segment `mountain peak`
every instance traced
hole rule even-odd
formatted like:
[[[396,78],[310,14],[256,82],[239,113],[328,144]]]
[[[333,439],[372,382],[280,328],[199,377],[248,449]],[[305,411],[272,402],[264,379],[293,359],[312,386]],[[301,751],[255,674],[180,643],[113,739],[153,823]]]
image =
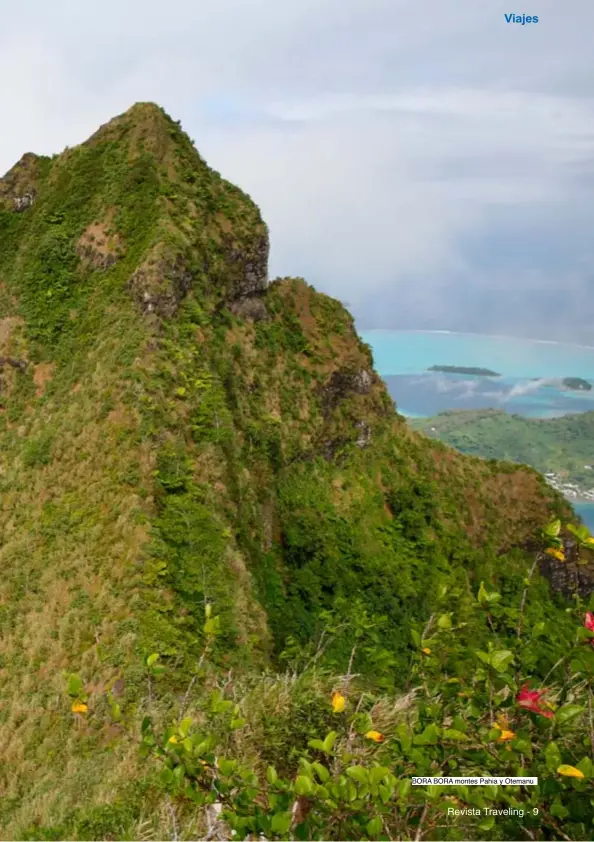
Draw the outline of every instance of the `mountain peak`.
[[[388,688],[410,672],[412,621],[441,613],[453,593],[463,597],[459,640],[473,640],[474,592],[504,573],[522,589],[529,563],[522,550],[565,502],[533,471],[462,456],[415,433],[398,414],[345,307],[297,278],[267,282],[268,231],[253,200],[206,165],[178,124],[152,103],[139,103],[99,129],[91,139],[51,159],[24,156],[3,182],[0,206],[0,623],[0,730],[3,748],[0,821],[7,839],[139,838],[121,824],[120,797],[127,781],[148,780],[146,769],[133,765],[141,716],[158,711],[182,697],[190,715],[223,712],[214,695],[203,707],[192,694],[204,686],[231,688],[250,666],[270,668],[286,651],[322,656],[315,634],[328,622],[334,662],[356,676],[373,677],[382,663]],[[162,812],[156,791],[133,786],[139,816]],[[274,737],[246,747],[261,768]],[[281,694],[258,706],[269,723],[269,710],[285,708],[287,681]],[[204,607],[212,605],[219,632],[211,636]],[[157,681],[149,670],[156,657],[167,667]],[[302,708],[286,726],[288,735],[303,720]],[[471,659],[455,669],[457,675],[472,670]],[[117,801],[106,804],[106,780]],[[294,756],[282,742],[283,760]],[[303,746],[313,733],[307,721]]]

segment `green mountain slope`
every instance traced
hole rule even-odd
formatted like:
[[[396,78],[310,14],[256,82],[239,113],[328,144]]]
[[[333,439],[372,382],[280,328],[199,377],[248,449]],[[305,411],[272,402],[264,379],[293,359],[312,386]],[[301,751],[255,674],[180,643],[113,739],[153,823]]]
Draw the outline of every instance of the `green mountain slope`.
[[[530,465],[542,473],[551,472],[564,481],[575,484],[582,489],[591,489],[594,485],[593,471],[588,467],[592,461],[594,442],[594,411],[552,419],[531,419],[509,414],[502,410],[471,410],[441,413],[436,417],[425,419],[415,419],[412,423],[413,428],[422,431],[432,438],[438,439],[462,452],[490,459],[507,460]]]
[[[294,776],[297,754],[332,714],[316,714],[314,702],[348,666],[369,693],[398,693],[406,688],[411,661],[411,631],[437,612],[447,587],[459,602],[461,641],[480,640],[479,621],[471,618],[480,581],[500,588],[517,608],[541,529],[553,516],[570,514],[564,502],[533,470],[463,457],[411,430],[395,409],[345,308],[298,279],[267,279],[268,232],[253,201],[207,166],[180,128],[157,106],[140,103],[99,130],[85,143],[50,159],[27,154],[0,182],[0,743],[2,747],[0,825],[6,838],[160,838],[170,833],[171,803],[151,765],[137,756],[138,727],[145,714],[164,721],[177,704],[199,717],[206,687],[245,701],[248,737],[230,737],[231,752],[259,770],[276,761]],[[559,616],[551,641],[530,662],[536,674],[545,674],[557,657],[553,642],[567,633],[565,607],[540,578],[526,608],[530,624]],[[299,698],[282,666],[299,652],[322,668]],[[194,838],[196,815],[181,801],[185,838]],[[217,615],[217,635],[205,621],[205,605]],[[468,672],[471,653],[460,655],[460,670]],[[167,669],[163,676],[154,667],[153,653]]]

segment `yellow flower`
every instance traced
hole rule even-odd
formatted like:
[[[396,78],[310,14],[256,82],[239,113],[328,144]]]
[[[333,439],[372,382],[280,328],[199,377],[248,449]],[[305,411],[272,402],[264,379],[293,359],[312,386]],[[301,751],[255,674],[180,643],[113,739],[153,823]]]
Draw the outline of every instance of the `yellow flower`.
[[[580,770],[575,767],[568,765],[563,764],[557,768],[557,773],[564,776],[577,778],[580,779],[584,778],[584,774]]]
[[[365,735],[365,737],[375,742],[381,742],[385,740],[384,735],[379,732],[375,730],[369,730]]]
[[[427,655],[431,654],[431,649],[428,647],[426,647],[422,649],[422,652]]]
[[[544,551],[548,554],[554,557],[560,561],[565,561],[565,555],[563,551],[558,549],[552,548],[548,548]]]
[[[502,729],[500,735],[498,739],[500,741],[506,741],[514,739],[516,735],[513,731],[509,730]]]
[[[172,735],[169,739],[168,742],[171,743],[178,743],[178,739],[176,735]]]
[[[514,739],[516,735],[511,729],[507,717],[501,714],[499,715],[496,723],[494,723],[493,727],[500,730],[500,734],[497,741],[508,741]]]
[[[83,713],[87,712],[88,708],[86,704],[79,701],[75,701],[72,705],[72,711],[76,713]]]
[[[340,713],[344,711],[346,704],[346,700],[344,696],[339,692],[337,691],[333,693],[331,702],[333,711],[336,713]]]

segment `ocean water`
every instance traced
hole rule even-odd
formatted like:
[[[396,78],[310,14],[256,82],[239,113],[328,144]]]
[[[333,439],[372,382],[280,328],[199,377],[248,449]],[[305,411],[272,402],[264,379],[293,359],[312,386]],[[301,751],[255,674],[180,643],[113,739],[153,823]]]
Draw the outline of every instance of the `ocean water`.
[[[585,502],[583,503],[571,503],[574,509],[582,518],[584,522],[588,527],[592,534],[594,534],[594,503]]]
[[[361,332],[362,339],[371,346],[376,369],[384,379],[400,413],[409,417],[427,417],[449,409],[502,408],[509,412],[536,418],[550,418],[594,409],[594,390],[587,392],[565,391],[557,388],[550,382],[570,375],[594,382],[594,347],[522,339],[433,331],[402,331],[373,330]],[[434,365],[472,366],[488,368],[503,375],[495,378],[431,372],[426,370]]]

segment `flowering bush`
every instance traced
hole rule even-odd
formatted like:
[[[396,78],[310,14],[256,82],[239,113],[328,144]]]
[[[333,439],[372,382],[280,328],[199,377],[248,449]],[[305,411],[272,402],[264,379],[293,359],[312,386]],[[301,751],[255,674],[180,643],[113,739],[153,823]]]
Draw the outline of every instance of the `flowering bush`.
[[[584,609],[578,596],[575,607],[566,609],[574,620],[574,638],[542,681],[531,674],[537,652],[550,630],[545,623],[522,624],[522,615],[528,602],[525,592],[519,608],[506,607],[500,591],[489,591],[482,582],[473,601],[476,624],[485,628],[484,645],[469,652],[464,633],[469,619],[457,621],[456,597],[443,588],[440,596],[445,611],[432,614],[422,630],[411,629],[412,648],[408,695],[395,700],[371,693],[352,671],[353,651],[347,674],[335,680],[325,699],[314,703],[326,709],[331,727],[294,752],[291,774],[280,774],[276,764],[260,765],[257,745],[253,763],[234,757],[230,733],[249,742],[250,713],[215,689],[189,716],[157,733],[149,719],[143,723],[143,753],[159,760],[161,784],[176,802],[180,818],[191,805],[201,807],[209,837],[288,839],[591,839],[594,828],[593,750],[594,612]],[[412,785],[412,777],[537,777],[538,785]],[[534,568],[524,582],[529,591]],[[467,668],[469,654],[475,660],[472,670]]]

